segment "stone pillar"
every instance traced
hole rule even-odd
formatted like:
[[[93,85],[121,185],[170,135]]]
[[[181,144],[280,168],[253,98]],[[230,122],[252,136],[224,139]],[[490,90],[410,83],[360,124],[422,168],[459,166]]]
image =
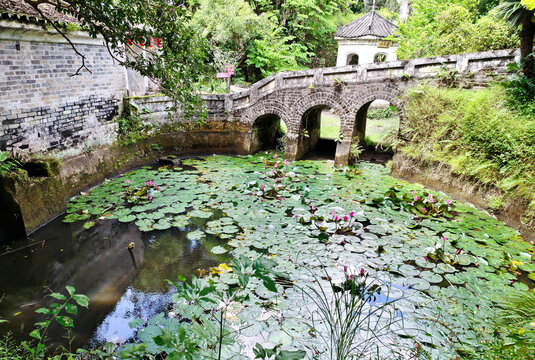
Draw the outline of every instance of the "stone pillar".
[[[286,138],[285,147],[285,158],[289,160],[289,161],[293,161],[298,160],[300,155],[299,152],[299,136],[288,133]]]
[[[349,161],[349,157],[351,145],[351,139],[349,140],[344,140],[337,145],[335,157],[335,166],[343,165],[347,165]]]

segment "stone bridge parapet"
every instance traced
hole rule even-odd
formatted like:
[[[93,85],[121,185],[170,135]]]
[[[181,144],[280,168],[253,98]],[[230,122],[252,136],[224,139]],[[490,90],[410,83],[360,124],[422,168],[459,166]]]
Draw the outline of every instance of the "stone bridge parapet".
[[[497,77],[503,77],[507,72],[507,65],[512,62],[518,62],[520,58],[518,49],[504,50],[446,56],[351,66],[322,68],[273,74],[254,84],[249,88],[237,93],[216,95],[203,95],[207,107],[209,120],[239,123],[238,128],[249,130],[249,142],[243,146],[251,153],[273,144],[280,121],[284,122],[287,127],[285,146],[286,157],[293,160],[301,158],[309,150],[314,147],[319,137],[319,126],[321,109],[328,107],[340,117],[340,127],[341,141],[337,146],[335,161],[338,165],[347,163],[352,142],[357,138],[363,139],[364,135],[367,109],[373,100],[385,100],[397,108],[400,115],[400,127],[403,127],[403,105],[401,96],[408,87],[423,81],[454,81],[468,87],[484,87]],[[161,96],[140,98],[135,100],[139,105],[148,107],[151,111],[151,121],[166,121],[169,117],[169,99]]]

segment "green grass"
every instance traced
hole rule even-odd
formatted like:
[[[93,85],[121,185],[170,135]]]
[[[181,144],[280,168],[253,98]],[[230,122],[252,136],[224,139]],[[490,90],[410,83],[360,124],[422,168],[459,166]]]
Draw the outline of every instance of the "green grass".
[[[399,118],[396,113],[384,114],[389,117],[383,118],[375,116],[375,114],[384,113],[384,109],[378,109],[376,110],[370,110],[366,128],[366,136],[370,138],[375,143],[383,143],[394,132],[396,132],[399,126]],[[328,111],[323,111],[321,117],[321,122],[320,137],[333,140],[337,139],[340,133],[340,120],[338,116]]]
[[[397,132],[399,125],[399,117],[397,116],[381,119],[367,119],[366,132],[366,136],[370,138],[373,142],[378,143],[382,143],[393,133]]]
[[[321,115],[321,122],[320,137],[322,138],[334,140],[337,139],[340,133],[340,119],[337,115],[333,114],[329,111],[323,111]]]

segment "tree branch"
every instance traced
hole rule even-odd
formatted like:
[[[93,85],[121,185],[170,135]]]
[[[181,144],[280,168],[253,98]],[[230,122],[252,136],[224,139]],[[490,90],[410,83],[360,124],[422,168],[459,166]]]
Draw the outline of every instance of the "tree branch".
[[[44,0],[32,1],[25,0],[25,2],[31,6],[40,14],[42,18],[49,22],[54,28],[70,45],[76,54],[81,57],[82,61],[81,65],[74,74],[68,75],[71,77],[75,76],[80,75],[80,71],[85,68],[88,72],[92,74],[92,72],[85,64],[85,59],[86,59],[85,55],[78,51],[78,50],[74,44],[66,35],[55,23],[54,21],[50,19],[39,9],[39,5],[45,3],[51,5],[48,1]]]

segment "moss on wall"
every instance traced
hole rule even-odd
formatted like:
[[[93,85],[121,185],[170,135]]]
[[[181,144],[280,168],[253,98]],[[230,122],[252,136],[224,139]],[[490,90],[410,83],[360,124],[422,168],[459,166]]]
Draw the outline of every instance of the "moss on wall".
[[[173,155],[185,156],[189,155],[226,154],[247,154],[249,147],[250,134],[244,126],[230,126],[222,122],[207,123],[201,127],[180,132],[170,132],[162,130],[133,144],[126,145],[116,144],[99,148],[73,157],[56,160],[48,160],[30,161],[48,172],[46,176],[37,176],[31,171],[21,169],[10,175],[9,181],[12,185],[9,190],[4,186],[20,208],[26,231],[30,233],[64,211],[69,198],[101,182],[106,178],[112,177],[131,169],[155,162],[158,158]],[[175,130],[170,128],[164,130]]]

